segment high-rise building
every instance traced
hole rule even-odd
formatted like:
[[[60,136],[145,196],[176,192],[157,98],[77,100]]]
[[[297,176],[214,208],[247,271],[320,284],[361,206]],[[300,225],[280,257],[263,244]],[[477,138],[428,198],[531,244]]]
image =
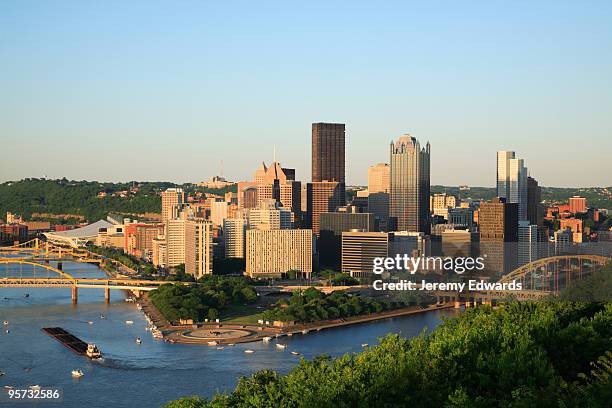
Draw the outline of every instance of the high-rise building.
[[[229,202],[218,200],[212,200],[210,203],[210,219],[215,226],[223,226],[223,220],[228,217]]]
[[[579,213],[583,213],[587,212],[586,202],[586,198],[578,196],[574,196],[569,198],[569,211],[575,214]]]
[[[497,196],[506,199],[507,203],[518,203],[519,220],[527,220],[528,183],[528,173],[523,160],[515,158],[515,152],[511,151],[497,151]]]
[[[530,225],[542,226],[543,220],[543,208],[541,202],[541,188],[538,184],[537,180],[531,177],[527,177],[527,219]]]
[[[174,267],[185,263],[185,228],[186,218],[175,218],[167,221],[166,226],[166,246],[167,252],[166,259],[168,267]]]
[[[243,217],[238,218],[226,218],[224,221],[223,232],[225,247],[225,258],[245,258],[245,248],[246,232],[247,220]]]
[[[388,223],[389,217],[389,192],[376,192],[374,193],[370,193],[367,198],[368,202],[368,212],[372,213],[375,217],[378,225],[377,230],[380,231],[388,231],[389,229]]]
[[[312,123],[312,182],[322,182],[324,181],[345,183],[345,124],[331,123]]]
[[[501,274],[509,272],[516,267],[517,259],[518,229],[518,203],[508,203],[502,198],[496,198],[488,202],[481,202],[479,210],[480,242],[480,255],[485,258],[485,267],[486,271],[496,274]]]
[[[212,223],[201,219],[190,219],[185,221],[185,273],[193,276],[197,279],[205,275],[209,275],[213,273],[213,254]]]
[[[318,237],[320,230],[320,223],[319,219],[321,213],[332,212],[345,204],[345,196],[344,183],[334,182],[315,182],[307,184],[307,204],[306,223]]]
[[[155,267],[167,267],[167,244],[166,239],[164,235],[159,235],[153,239],[152,244],[152,262]]]
[[[248,228],[255,229],[290,229],[293,227],[292,218],[292,213],[289,209],[281,207],[279,202],[272,199],[261,202],[256,208],[248,209]]]
[[[457,208],[450,208],[448,211],[448,222],[456,227],[463,228],[471,229],[473,225],[474,211],[471,207],[459,207]]]
[[[370,194],[375,193],[390,193],[390,168],[389,164],[385,163],[379,163],[375,165],[368,168],[368,190]]]
[[[444,230],[441,235],[442,255],[448,257],[473,257],[473,246],[474,234],[466,229],[462,230],[457,229],[453,230]]]
[[[422,150],[417,139],[409,135],[403,135],[396,142],[392,142],[390,146],[391,179],[390,184],[390,204],[389,215],[398,231],[413,231],[429,233],[430,229],[429,199],[430,191],[430,146],[429,142]]]
[[[169,188],[161,193],[162,203],[162,215],[161,219],[164,223],[168,220],[173,218],[176,216],[175,207],[182,204],[186,203],[186,199],[184,191],[180,188]]]
[[[349,206],[345,207],[341,207],[338,212],[320,213],[320,237],[318,246],[319,250],[319,257],[320,265],[336,268],[340,266],[341,258],[341,240],[342,232],[347,232],[353,230],[358,230],[370,232],[375,230],[375,218],[373,214],[369,213],[361,213],[357,212],[355,207]]]
[[[456,208],[456,196],[445,193],[434,193],[430,198],[430,208],[435,212],[436,209],[441,209]]]
[[[135,256],[149,259],[151,258],[152,244],[152,240],[159,235],[164,233],[164,228],[163,224],[153,224],[135,223],[126,225],[124,237],[125,241],[125,251],[129,254]]]
[[[517,258],[518,262],[518,267],[534,261],[538,260],[538,226],[530,224],[530,222],[526,220],[520,220],[518,227],[518,254]]]
[[[356,278],[364,278],[373,275],[373,266],[374,258],[381,257],[387,257],[389,253],[389,233],[381,232],[356,232],[342,232],[342,272],[347,273]]]
[[[251,230],[246,231],[246,272],[249,277],[279,277],[291,270],[296,270],[308,277],[312,274],[314,240],[311,229],[292,229],[258,230]]]

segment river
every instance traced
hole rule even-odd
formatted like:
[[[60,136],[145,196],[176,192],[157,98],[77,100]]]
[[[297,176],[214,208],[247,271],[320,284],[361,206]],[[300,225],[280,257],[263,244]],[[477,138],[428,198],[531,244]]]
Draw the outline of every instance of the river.
[[[8,320],[10,324],[2,329],[0,336],[0,370],[7,374],[0,378],[0,388],[8,385],[21,388],[36,384],[44,388],[57,388],[63,391],[63,401],[57,404],[37,402],[35,406],[94,407],[158,407],[171,400],[188,395],[212,396],[217,392],[230,391],[241,377],[262,369],[273,369],[285,374],[299,362],[300,357],[310,359],[323,353],[334,356],[361,351],[363,343],[376,344],[378,338],[388,333],[400,333],[407,338],[416,335],[425,327],[432,329],[440,322],[441,315],[453,316],[454,310],[436,311],[282,338],[287,347],[284,351],[279,351],[272,340],[268,345],[261,342],[226,347],[222,350],[201,345],[171,344],[153,339],[149,332],[145,331],[146,323],[143,315],[134,304],[125,302],[124,292],[112,291],[110,304],[105,304],[103,291],[99,289],[79,289],[79,304],[71,305],[70,289],[31,289],[0,289],[0,321]],[[96,343],[104,355],[103,361],[96,362],[77,355],[40,330],[43,327],[62,327],[87,342]],[[64,264],[64,270],[76,276],[104,276],[97,266],[85,264]],[[20,274],[19,269],[7,270],[3,265],[0,270],[0,276]],[[77,380],[71,377],[72,369],[81,369],[85,375]],[[253,354],[243,353],[246,348],[255,350]],[[301,356],[293,356],[289,351],[298,351]],[[139,345],[135,340],[138,336],[144,341]],[[132,320],[135,324],[127,325],[125,320]],[[24,267],[24,276],[29,271]],[[28,406],[27,402],[18,406]]]

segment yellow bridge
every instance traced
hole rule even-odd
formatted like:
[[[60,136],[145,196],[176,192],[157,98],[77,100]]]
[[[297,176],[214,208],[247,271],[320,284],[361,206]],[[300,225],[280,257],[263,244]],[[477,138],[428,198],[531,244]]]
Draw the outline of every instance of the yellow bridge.
[[[152,291],[161,285],[173,283],[168,281],[157,281],[131,278],[127,275],[137,273],[132,269],[119,262],[84,249],[65,248],[35,239],[27,242],[9,247],[0,247],[0,287],[9,288],[72,288],[72,303],[78,303],[78,288],[97,288],[104,289],[106,303],[110,301],[110,290],[130,290],[139,295],[140,291]],[[116,276],[103,278],[83,278],[75,277],[62,270],[63,262],[80,262],[101,264],[107,262],[112,263],[117,269],[126,274],[116,274]],[[20,276],[9,276],[8,271],[2,276],[2,264],[6,269],[10,265],[19,265],[19,271],[14,271],[10,274]],[[23,266],[27,266],[29,271],[24,275]],[[57,262],[57,267],[52,266],[49,262]]]

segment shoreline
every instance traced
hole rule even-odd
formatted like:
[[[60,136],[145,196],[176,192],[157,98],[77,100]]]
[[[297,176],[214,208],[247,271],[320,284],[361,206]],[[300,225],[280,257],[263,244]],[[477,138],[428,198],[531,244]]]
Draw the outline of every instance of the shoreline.
[[[189,325],[171,325],[155,307],[144,293],[139,302],[143,311],[163,333],[163,340],[173,343],[186,344],[195,344],[211,346],[217,346],[264,341],[264,338],[276,338],[298,334],[306,335],[310,332],[341,327],[406,316],[438,310],[453,309],[454,303],[437,304],[426,307],[409,307],[367,315],[355,316],[347,318],[321,321],[312,323],[298,324],[284,328],[251,324],[226,323],[204,323]]]

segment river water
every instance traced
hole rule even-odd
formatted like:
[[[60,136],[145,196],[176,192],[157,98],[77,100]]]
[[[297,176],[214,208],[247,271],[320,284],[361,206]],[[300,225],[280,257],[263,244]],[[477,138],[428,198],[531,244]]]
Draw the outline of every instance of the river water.
[[[282,338],[287,347],[283,352],[275,347],[275,341],[265,344],[261,342],[226,347],[222,350],[200,345],[172,344],[153,339],[149,332],[145,331],[146,323],[143,315],[134,304],[125,302],[124,291],[111,291],[111,304],[105,304],[103,291],[99,289],[79,289],[79,305],[72,305],[70,289],[0,289],[0,321],[8,320],[10,324],[2,328],[0,335],[0,370],[7,374],[0,378],[0,392],[5,392],[4,385],[22,389],[35,384],[44,388],[62,389],[63,399],[61,403],[37,402],[34,406],[97,407],[158,407],[171,400],[188,395],[212,396],[217,392],[230,391],[241,377],[262,369],[273,369],[285,374],[298,363],[301,357],[309,359],[321,354],[334,356],[361,351],[363,343],[376,344],[379,338],[388,333],[400,333],[407,338],[416,335],[424,328],[432,329],[439,323],[442,316],[452,316],[455,312],[451,310],[430,312]],[[105,356],[102,362],[93,361],[77,355],[40,330],[43,327],[62,327],[87,342],[96,343]],[[64,264],[64,270],[76,276],[104,276],[95,265],[80,264]],[[3,265],[0,269],[0,277],[19,275],[22,271],[14,267],[10,271]],[[71,377],[72,369],[81,369],[85,375],[77,380]],[[289,351],[298,351],[302,356],[292,356]],[[244,353],[245,348],[255,350],[253,354]],[[138,336],[144,341],[139,345],[135,340]],[[0,408],[12,404],[0,402]],[[125,320],[132,320],[135,324],[127,325]],[[28,275],[28,269],[24,267],[23,273]],[[19,403],[20,408],[30,403]]]

